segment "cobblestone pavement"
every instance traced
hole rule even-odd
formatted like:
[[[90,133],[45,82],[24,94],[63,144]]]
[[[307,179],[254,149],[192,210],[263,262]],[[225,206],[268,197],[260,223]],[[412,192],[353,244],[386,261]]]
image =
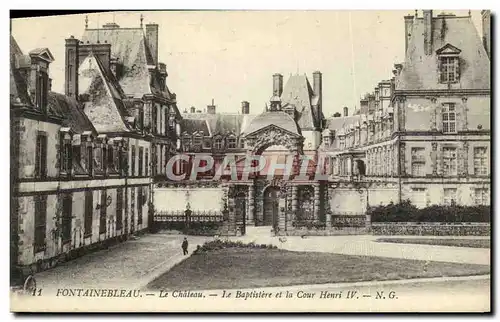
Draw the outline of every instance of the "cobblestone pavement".
[[[94,287],[103,288],[141,288],[157,276],[166,271],[186,257],[182,255],[181,245],[184,235],[171,235],[159,233],[155,234],[144,235],[135,240],[130,240],[105,250],[89,254],[60,265],[52,269],[36,274],[37,287],[50,291],[60,288],[90,288]],[[209,238],[190,236],[188,238],[190,251],[194,250],[198,244],[202,244]]]
[[[253,241],[260,244],[274,244],[281,248],[296,251],[305,251],[328,252],[351,255],[379,256],[384,257],[410,259],[476,264],[490,264],[490,249],[442,246],[430,245],[403,244],[375,242],[380,238],[398,238],[398,236],[377,236],[367,235],[333,236],[324,237],[318,236],[307,236],[303,238],[299,236],[288,236],[284,238],[271,236],[270,232],[268,227],[251,227],[247,232],[247,236],[232,238],[248,242]],[[411,236],[414,237],[422,238],[419,236]]]

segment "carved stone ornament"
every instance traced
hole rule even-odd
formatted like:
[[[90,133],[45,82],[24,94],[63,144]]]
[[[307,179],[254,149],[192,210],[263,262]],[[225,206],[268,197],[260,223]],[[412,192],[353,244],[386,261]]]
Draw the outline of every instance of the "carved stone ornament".
[[[275,145],[284,146],[290,151],[301,151],[303,138],[299,136],[289,132],[283,130],[275,126],[271,126],[245,137],[245,141],[249,150],[250,150],[255,154],[264,150],[270,146]]]

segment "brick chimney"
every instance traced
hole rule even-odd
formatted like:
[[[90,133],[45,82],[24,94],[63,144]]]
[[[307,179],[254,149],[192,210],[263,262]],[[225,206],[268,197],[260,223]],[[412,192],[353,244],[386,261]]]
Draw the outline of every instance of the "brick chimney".
[[[150,50],[155,65],[158,65],[158,43],[159,25],[157,24],[146,24],[146,37]]]
[[[247,101],[242,101],[241,104],[241,113],[244,114],[249,114],[249,102]]]
[[[207,105],[207,113],[210,114],[216,114],[216,106],[214,104],[214,99],[212,99],[212,101],[211,105]]]
[[[30,96],[32,97],[36,107],[43,112],[47,112],[49,85],[49,65],[55,60],[51,53],[46,47],[41,49],[37,49],[29,52],[30,62],[29,71],[27,72]]]
[[[423,10],[424,33],[424,51],[425,55],[431,55],[432,51],[432,40],[433,28],[432,24],[433,16],[432,10]]]
[[[65,40],[65,95],[72,98],[78,99],[78,79],[79,57],[79,41],[72,36]]]
[[[408,15],[404,17],[405,25],[405,54],[408,48],[409,41],[411,37],[414,19],[414,16],[410,15]]]
[[[315,113],[318,120],[320,120],[322,113],[322,75],[320,71],[315,71],[313,74],[313,87],[314,95],[318,97],[317,105],[315,107]]]
[[[276,96],[281,97],[283,89],[283,77],[281,74],[277,73],[273,75],[273,96]]]
[[[490,10],[483,10],[481,11],[482,17],[482,36],[483,44],[487,53],[488,56],[491,60],[491,39],[490,35],[491,31],[490,17],[491,13]]]
[[[344,107],[343,110],[343,116],[346,117],[348,116],[348,107]]]
[[[196,109],[193,105],[190,109],[190,113],[195,113],[196,111]]]

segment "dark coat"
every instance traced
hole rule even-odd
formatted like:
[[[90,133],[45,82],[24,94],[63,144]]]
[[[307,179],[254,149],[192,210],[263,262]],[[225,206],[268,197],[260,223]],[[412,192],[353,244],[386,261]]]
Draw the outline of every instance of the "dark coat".
[[[184,240],[182,244],[182,249],[187,249],[188,247],[188,241],[186,240]]]

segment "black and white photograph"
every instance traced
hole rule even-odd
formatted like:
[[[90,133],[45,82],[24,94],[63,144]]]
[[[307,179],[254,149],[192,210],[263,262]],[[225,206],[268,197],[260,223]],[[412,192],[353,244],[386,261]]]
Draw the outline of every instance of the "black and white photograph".
[[[363,313],[386,312],[460,312],[491,313],[491,234],[492,113],[491,94],[492,10],[182,10],[70,12],[29,17],[10,17],[10,312],[163,312],[296,312]]]

